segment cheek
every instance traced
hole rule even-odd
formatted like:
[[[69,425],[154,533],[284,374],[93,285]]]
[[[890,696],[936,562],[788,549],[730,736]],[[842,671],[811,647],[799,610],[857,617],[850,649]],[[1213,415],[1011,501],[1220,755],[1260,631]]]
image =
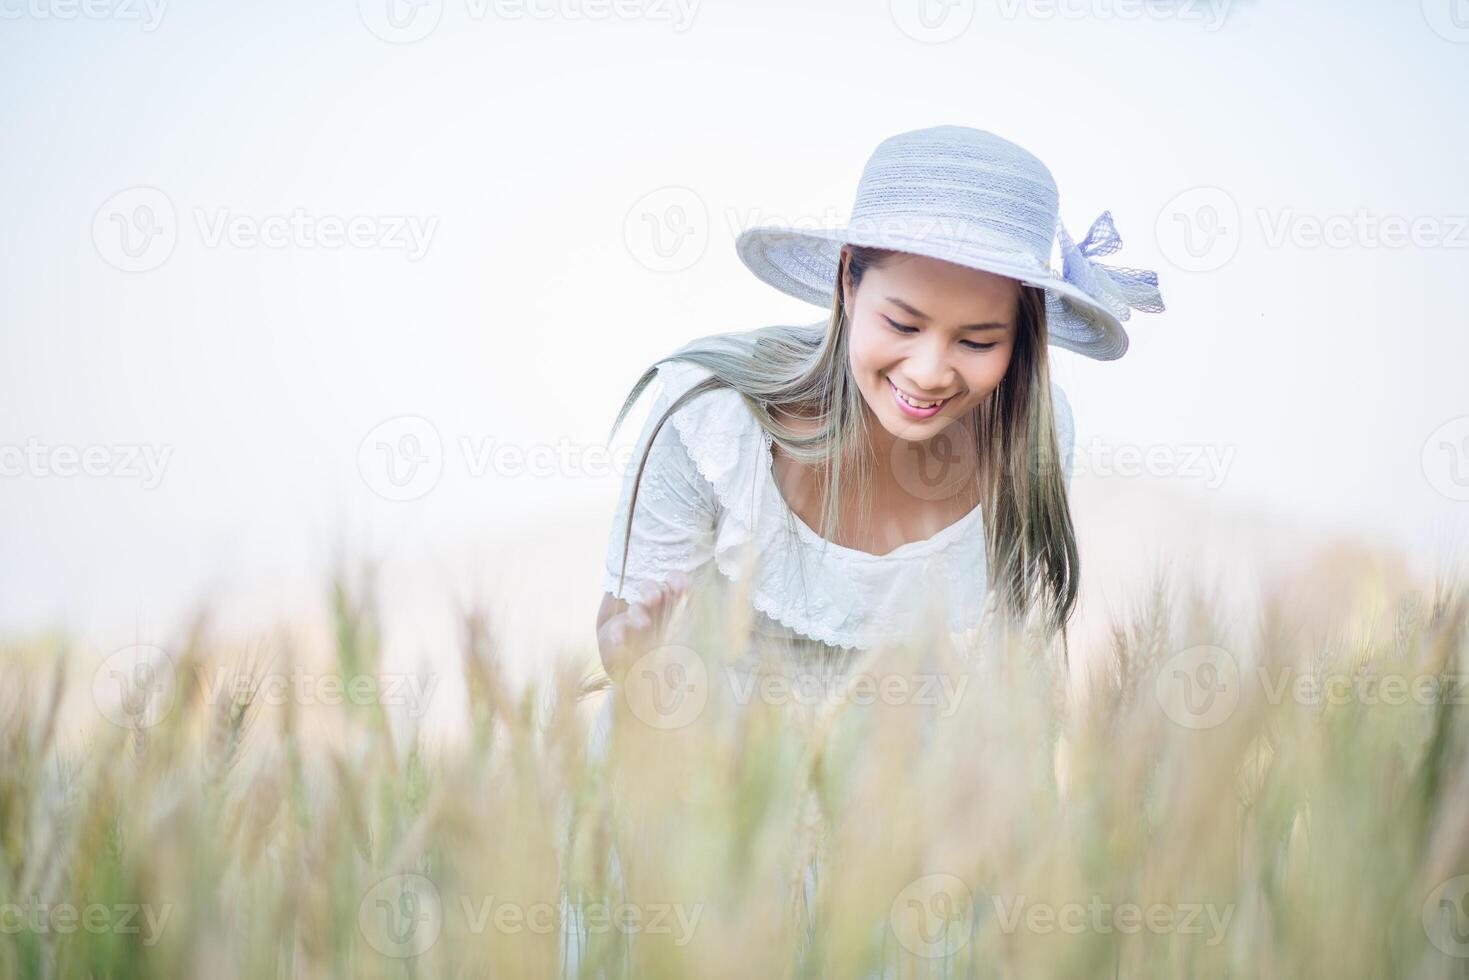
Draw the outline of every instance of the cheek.
[[[977,393],[977,397],[983,397],[999,385],[1008,368],[1010,359],[1008,353],[1002,354],[997,351],[986,355],[976,355],[974,363],[963,372],[967,388],[972,392]]]
[[[879,329],[874,328],[870,323],[860,322],[854,324],[849,339],[849,345],[853,369],[865,385],[867,379],[865,375],[885,368],[893,358],[890,344]]]

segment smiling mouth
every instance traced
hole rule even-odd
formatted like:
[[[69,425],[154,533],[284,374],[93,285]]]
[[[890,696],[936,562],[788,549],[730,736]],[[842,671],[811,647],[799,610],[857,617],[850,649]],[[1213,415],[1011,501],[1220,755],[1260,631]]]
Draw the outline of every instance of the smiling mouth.
[[[924,412],[934,411],[946,404],[952,397],[938,400],[921,400],[909,395],[891,381],[891,377],[887,379],[898,399],[907,406],[917,411]]]

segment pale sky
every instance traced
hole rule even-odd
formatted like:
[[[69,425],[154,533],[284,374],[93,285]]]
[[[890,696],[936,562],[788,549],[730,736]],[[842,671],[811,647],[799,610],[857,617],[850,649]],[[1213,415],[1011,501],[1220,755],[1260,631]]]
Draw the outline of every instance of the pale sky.
[[[1056,350],[1052,368],[1076,412],[1078,501],[1161,492],[1218,513],[1258,512],[1290,526],[1345,530],[1422,551],[1469,526],[1469,195],[1464,93],[1469,90],[1469,7],[1464,0],[1143,4],[1126,0],[811,2],[624,0],[611,4],[447,0],[286,3],[0,0],[2,262],[0,386],[0,630],[10,636],[51,624],[73,627],[98,650],[175,633],[183,609],[209,586],[246,621],[325,602],[324,566],[338,537],[384,560],[391,644],[402,657],[438,657],[452,598],[490,589],[552,590],[498,602],[521,636],[589,629],[620,470],[599,455],[623,396],[649,362],[698,335],[823,315],[757,281],[737,260],[732,240],[747,225],[845,218],[866,156],[886,135],[943,122],[989,129],[1036,152],[1058,179],[1063,220],[1078,239],[1101,210],[1111,210],[1125,245],[1106,262],[1158,270],[1168,313],[1131,319],[1129,354],[1106,364]],[[395,486],[374,446],[422,447],[430,485]],[[505,444],[545,456],[542,476],[518,472],[492,450]],[[1154,459],[1148,476],[1115,472],[1128,451]],[[1106,528],[1124,549],[1133,527]],[[515,652],[528,670],[542,653]]]

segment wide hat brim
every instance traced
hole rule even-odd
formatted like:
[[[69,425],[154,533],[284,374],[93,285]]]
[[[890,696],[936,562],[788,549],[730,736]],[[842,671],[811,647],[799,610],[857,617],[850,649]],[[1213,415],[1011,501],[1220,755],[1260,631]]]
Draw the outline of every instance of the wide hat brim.
[[[784,226],[764,226],[745,230],[736,238],[736,250],[742,262],[761,280],[788,295],[830,310],[843,243],[888,249],[934,258],[1012,278],[1046,291],[1048,343],[1101,361],[1122,358],[1129,346],[1128,334],[1114,311],[1062,277],[1061,273],[1036,262],[1032,256],[996,248],[969,240],[949,240],[932,234],[906,235],[893,229],[858,232],[846,227],[809,229]]]

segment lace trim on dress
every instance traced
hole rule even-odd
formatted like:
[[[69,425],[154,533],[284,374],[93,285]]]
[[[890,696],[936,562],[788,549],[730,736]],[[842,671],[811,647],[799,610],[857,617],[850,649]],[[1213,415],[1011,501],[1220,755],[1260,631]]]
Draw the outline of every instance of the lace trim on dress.
[[[975,627],[981,615],[986,591],[986,561],[981,515],[977,509],[925,540],[908,543],[881,556],[827,542],[824,554],[817,552],[821,538],[789,510],[772,475],[769,437],[737,392],[722,388],[688,401],[670,419],[700,476],[710,484],[721,509],[715,544],[715,567],[730,582],[742,581],[748,547],[758,553],[749,590],[753,607],[779,625],[832,646],[865,649],[903,635],[938,612],[928,599],[947,609],[948,628],[958,633]],[[666,361],[658,365],[667,404],[711,373],[699,366]]]

